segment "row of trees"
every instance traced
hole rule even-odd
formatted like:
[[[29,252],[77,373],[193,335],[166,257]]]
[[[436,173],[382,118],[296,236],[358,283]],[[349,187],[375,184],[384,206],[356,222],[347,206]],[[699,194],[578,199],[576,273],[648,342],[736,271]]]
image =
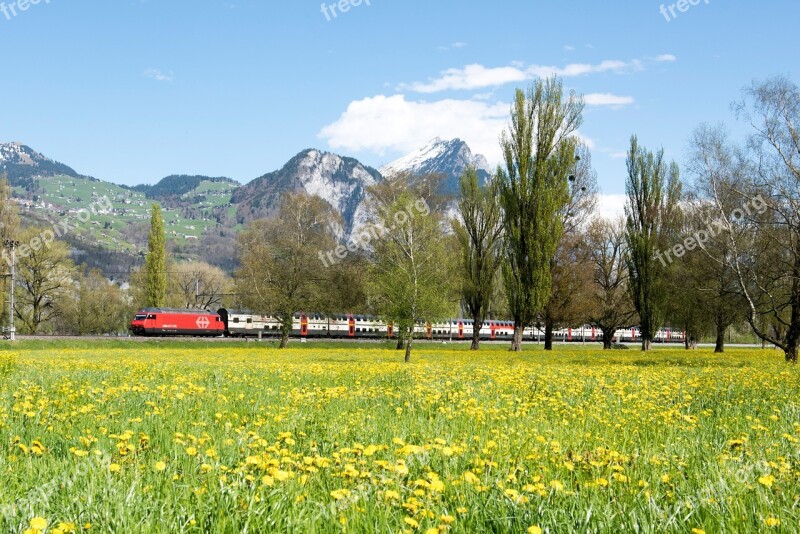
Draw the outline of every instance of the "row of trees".
[[[454,222],[445,215],[453,206],[437,196],[437,178],[404,176],[384,181],[370,191],[364,235],[377,237],[346,245],[347,253],[320,263],[314,258],[337,247],[336,214],[318,199],[299,194],[288,197],[275,220],[255,222],[240,238],[241,267],[236,276],[238,298],[249,308],[273,311],[284,319],[284,345],[296,310],[355,310],[373,312],[392,322],[409,359],[415,321],[433,320],[465,313],[474,319],[475,331],[489,318],[513,319],[516,328],[511,350],[520,350],[523,330],[532,324],[545,329],[545,348],[551,348],[555,328],[593,323],[602,331],[606,349],[620,327],[639,326],[643,350],[650,350],[656,332],[666,325],[685,332],[687,349],[694,347],[702,336],[713,335],[721,352],[730,326],[747,322],[758,336],[784,350],[788,361],[796,361],[800,326],[800,188],[797,86],[782,77],[749,87],[736,113],[752,124],[754,132],[744,147],[731,144],[721,127],[701,126],[694,136],[686,166],[689,179],[682,182],[678,164],[666,160],[663,151],[648,151],[633,135],[627,158],[625,217],[617,221],[596,218],[597,186],[588,148],[580,143],[577,132],[582,123],[583,100],[572,93],[566,96],[558,79],[538,81],[526,92],[516,91],[509,128],[500,139],[504,160],[490,181],[482,185],[474,168],[463,174]],[[412,213],[409,207],[422,201],[428,210]],[[476,333],[471,346],[480,347]]]

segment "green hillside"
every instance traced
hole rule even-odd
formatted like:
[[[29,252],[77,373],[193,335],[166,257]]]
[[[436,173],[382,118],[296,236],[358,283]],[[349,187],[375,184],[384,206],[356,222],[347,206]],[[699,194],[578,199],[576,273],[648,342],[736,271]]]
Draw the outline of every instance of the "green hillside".
[[[44,224],[48,221],[56,224],[68,221],[71,236],[79,242],[100,246],[114,252],[136,255],[145,252],[150,209],[153,203],[159,203],[163,209],[167,236],[178,251],[178,256],[194,257],[203,233],[224,229],[231,196],[237,185],[228,182],[200,181],[196,188],[169,202],[147,199],[145,193],[106,182],[60,175],[38,179],[36,193],[19,187],[14,188],[15,195],[22,201],[21,212],[24,217],[37,220]],[[91,217],[87,222],[85,214],[79,214],[80,210],[89,210]],[[224,214],[222,223],[217,221],[220,212]]]

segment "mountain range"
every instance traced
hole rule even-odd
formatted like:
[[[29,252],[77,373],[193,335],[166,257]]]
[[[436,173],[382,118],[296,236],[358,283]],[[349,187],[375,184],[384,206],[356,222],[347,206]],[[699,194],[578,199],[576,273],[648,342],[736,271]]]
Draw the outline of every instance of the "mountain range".
[[[261,176],[244,185],[229,178],[197,175],[170,175],[152,185],[124,186],[82,175],[67,165],[53,160],[21,143],[0,144],[0,175],[6,174],[21,209],[22,217],[38,224],[56,223],[59,219],[76,213],[98,199],[108,198],[112,207],[109,213],[96,214],[85,228],[77,228],[66,237],[73,246],[73,254],[93,266],[108,271],[110,262],[117,269],[125,269],[141,261],[146,245],[150,205],[157,201],[164,211],[167,235],[176,257],[187,259],[201,258],[229,270],[235,268],[235,234],[248,222],[274,214],[286,193],[301,190],[320,196],[342,215],[345,234],[352,232],[369,187],[389,176],[443,174],[441,193],[450,197],[458,194],[458,179],[467,166],[476,166],[482,179],[486,179],[491,171],[485,158],[472,152],[465,142],[459,139],[443,140],[436,138],[421,148],[377,170],[351,158],[311,148],[300,152],[279,169]]]

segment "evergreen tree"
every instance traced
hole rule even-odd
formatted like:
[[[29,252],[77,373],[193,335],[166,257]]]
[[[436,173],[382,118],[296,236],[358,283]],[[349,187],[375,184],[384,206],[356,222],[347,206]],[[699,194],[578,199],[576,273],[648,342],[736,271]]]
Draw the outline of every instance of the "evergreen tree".
[[[147,295],[146,307],[164,307],[166,299],[166,249],[164,225],[161,209],[158,204],[153,204],[151,212],[151,219],[148,246],[148,253],[145,264]]]

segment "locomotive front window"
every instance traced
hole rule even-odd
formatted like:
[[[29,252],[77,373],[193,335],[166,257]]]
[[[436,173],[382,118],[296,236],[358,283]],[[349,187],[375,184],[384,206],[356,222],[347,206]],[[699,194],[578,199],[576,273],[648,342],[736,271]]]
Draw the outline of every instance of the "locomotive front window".
[[[144,320],[148,317],[145,315],[136,315],[134,319],[134,320],[139,321]]]

